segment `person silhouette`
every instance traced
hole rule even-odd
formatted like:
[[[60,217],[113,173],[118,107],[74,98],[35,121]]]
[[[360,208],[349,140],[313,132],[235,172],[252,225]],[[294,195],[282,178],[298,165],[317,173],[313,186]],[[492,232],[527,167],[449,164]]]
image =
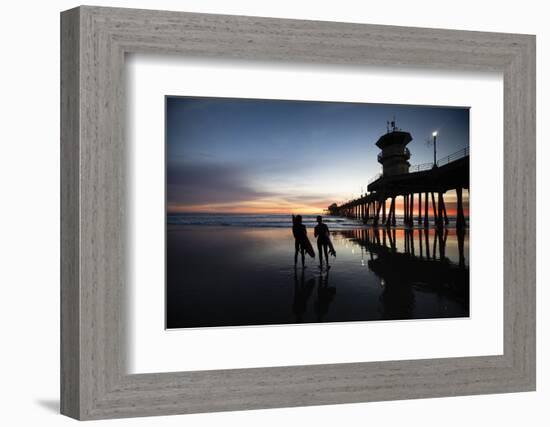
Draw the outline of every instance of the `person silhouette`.
[[[318,224],[314,227],[314,235],[317,239],[317,244],[319,256],[319,267],[322,268],[323,264],[323,252],[326,260],[327,269],[330,269],[328,254],[329,254],[329,246],[332,246],[330,240],[330,233],[327,225],[322,221],[322,217],[319,215],[316,219]]]
[[[294,264],[296,267],[298,260],[298,254],[301,254],[302,267],[305,268],[305,253],[306,249],[305,246],[305,242],[308,241],[307,234],[307,230],[305,226],[302,222],[302,216],[300,215],[292,216],[293,224],[292,229],[295,240],[295,247]]]

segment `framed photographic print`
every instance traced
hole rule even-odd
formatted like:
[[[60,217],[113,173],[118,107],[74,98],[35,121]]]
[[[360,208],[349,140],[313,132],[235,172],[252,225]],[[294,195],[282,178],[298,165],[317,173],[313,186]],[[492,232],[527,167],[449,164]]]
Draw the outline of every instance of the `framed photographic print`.
[[[535,390],[535,40],[533,36],[80,6],[61,14],[62,55],[62,176],[61,391],[62,413],[78,419],[96,419]]]
[[[469,317],[469,211],[469,108],[460,108],[278,100],[178,97],[166,97],[166,328],[234,326],[328,322]],[[369,170],[374,175],[364,188],[359,187]],[[356,193],[356,198],[343,202],[341,197]],[[424,135],[419,144],[411,135]],[[438,159],[438,151],[448,154]]]

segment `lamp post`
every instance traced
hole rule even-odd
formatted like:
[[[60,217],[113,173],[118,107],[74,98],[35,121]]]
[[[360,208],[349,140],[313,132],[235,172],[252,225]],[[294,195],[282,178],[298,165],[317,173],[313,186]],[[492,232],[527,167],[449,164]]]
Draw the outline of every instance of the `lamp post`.
[[[435,131],[432,134],[433,138],[434,156],[434,167],[438,166],[437,165],[436,154],[436,140],[438,133],[439,132]]]

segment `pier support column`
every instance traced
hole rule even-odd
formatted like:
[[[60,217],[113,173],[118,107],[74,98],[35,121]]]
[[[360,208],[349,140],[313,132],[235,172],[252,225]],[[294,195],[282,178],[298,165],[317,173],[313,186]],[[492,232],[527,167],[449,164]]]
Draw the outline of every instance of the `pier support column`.
[[[419,225],[420,224],[422,223],[422,193],[419,192],[418,195],[418,217],[417,221]]]
[[[391,200],[388,215],[386,221],[386,226],[390,226],[392,222],[392,217],[394,213],[395,201],[395,197],[392,197]]]
[[[376,212],[373,225],[377,226],[379,222],[380,217],[380,213],[381,207],[382,206],[380,202],[378,202],[377,205]]]
[[[411,203],[409,217],[409,224],[412,228],[414,221],[414,193],[411,193]]]
[[[429,193],[427,192],[425,193],[424,210],[424,225],[427,229],[429,226]]]
[[[386,199],[384,195],[382,202],[382,222],[385,223],[386,221]]]
[[[432,207],[434,219],[434,225],[438,226],[439,221],[437,209],[436,211],[436,205],[434,192],[431,192]]]
[[[407,224],[409,221],[409,195],[407,194],[403,194],[403,225],[407,225]]]
[[[408,193],[407,195],[403,196],[405,197],[404,212],[404,225],[408,225],[409,221],[409,215],[410,207],[409,209],[410,202],[410,198]]]
[[[463,207],[462,187],[456,189],[457,199],[457,210],[456,229],[460,229],[465,227],[465,219]]]
[[[441,194],[442,207],[444,218],[444,222],[446,226],[447,224],[448,226],[449,222],[447,214],[446,205],[444,200],[444,196],[445,195]]]
[[[443,227],[444,219],[444,211],[445,209],[444,204],[443,195],[441,191],[439,191],[438,194],[438,225],[440,228]]]

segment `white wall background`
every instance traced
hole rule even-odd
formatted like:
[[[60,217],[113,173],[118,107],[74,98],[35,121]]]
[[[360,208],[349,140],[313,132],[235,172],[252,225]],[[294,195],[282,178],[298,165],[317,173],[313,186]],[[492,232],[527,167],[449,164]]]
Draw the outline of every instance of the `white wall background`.
[[[78,2],[58,0],[46,2],[32,1],[3,3],[1,24],[2,56],[0,86],[0,324],[2,329],[0,359],[3,368],[0,378],[1,424],[9,426],[27,425],[56,426],[68,425],[74,421],[58,415],[59,350],[59,11],[76,6]],[[550,30],[545,2],[532,0],[487,2],[464,0],[450,2],[394,0],[390,2],[290,0],[265,1],[243,0],[121,1],[94,1],[98,5],[340,21],[492,31],[529,33],[537,35],[538,113],[538,314],[538,391],[533,393],[431,399],[286,409],[119,420],[103,422],[119,426],[171,425],[204,426],[258,426],[310,424],[317,426],[356,425],[459,426],[485,424],[504,426],[528,425],[545,427],[550,421],[550,373],[547,362],[550,339],[548,332],[550,293],[545,286],[549,276],[543,268],[549,252],[544,243],[549,236],[546,222],[549,172],[542,162],[550,152],[545,142],[549,137],[549,126],[544,121],[550,114],[548,83],[550,72]]]

